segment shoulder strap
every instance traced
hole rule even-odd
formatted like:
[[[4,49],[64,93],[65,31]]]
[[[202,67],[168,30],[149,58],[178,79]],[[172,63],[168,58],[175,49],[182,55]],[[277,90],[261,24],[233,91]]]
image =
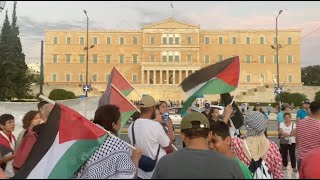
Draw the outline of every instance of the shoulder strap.
[[[132,128],[132,135],[133,143],[133,147],[135,144],[135,140],[134,127],[135,121],[133,121]]]
[[[159,154],[161,145],[160,147],[160,143],[159,145],[156,156],[155,160],[157,161]]]

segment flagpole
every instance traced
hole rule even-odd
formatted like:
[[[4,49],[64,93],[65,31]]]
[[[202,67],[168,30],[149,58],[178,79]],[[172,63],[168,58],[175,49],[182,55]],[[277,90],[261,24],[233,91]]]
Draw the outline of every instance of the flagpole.
[[[39,98],[45,101],[54,105],[55,105],[55,102],[47,97],[46,97],[42,95],[40,95]]]

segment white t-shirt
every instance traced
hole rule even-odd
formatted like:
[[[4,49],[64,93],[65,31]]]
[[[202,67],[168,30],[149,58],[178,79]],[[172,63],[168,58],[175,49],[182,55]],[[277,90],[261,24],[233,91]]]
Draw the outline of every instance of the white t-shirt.
[[[143,155],[147,156],[153,159],[155,159],[159,145],[159,143],[162,148],[160,148],[158,159],[158,160],[165,155],[166,155],[166,151],[163,149],[164,147],[168,147],[170,143],[170,139],[169,139],[160,123],[149,119],[140,119],[140,118],[135,121],[134,128],[136,146],[142,149]],[[142,170],[139,167],[138,172],[138,177],[142,178],[143,179],[151,179],[153,172],[146,172]],[[128,129],[128,136],[130,140],[131,143],[133,143],[132,130],[132,122]]]
[[[294,129],[296,129],[296,125],[294,122],[292,126],[292,121],[289,127],[286,126],[284,122],[281,123],[280,124],[280,128],[283,132],[288,133],[292,133],[290,132]],[[295,138],[295,136],[291,136],[290,139],[291,143],[296,143]]]

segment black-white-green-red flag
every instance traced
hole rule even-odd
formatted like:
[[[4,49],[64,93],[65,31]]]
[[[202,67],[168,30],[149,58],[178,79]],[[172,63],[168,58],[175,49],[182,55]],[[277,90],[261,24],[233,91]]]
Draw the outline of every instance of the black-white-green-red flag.
[[[184,101],[183,106],[181,113],[183,115],[185,115],[188,108],[189,108],[199,95],[214,94],[222,94],[231,92],[237,88],[239,83],[240,69],[240,65],[239,56],[236,56],[206,67],[199,70],[189,76],[180,84],[184,92],[186,92],[188,96],[186,100]]]
[[[94,124],[75,111],[65,106],[56,103],[50,114],[47,122],[41,125],[39,136],[24,164],[13,178],[18,179],[72,179],[75,173],[81,166],[94,152],[103,142],[107,136],[107,132]]]

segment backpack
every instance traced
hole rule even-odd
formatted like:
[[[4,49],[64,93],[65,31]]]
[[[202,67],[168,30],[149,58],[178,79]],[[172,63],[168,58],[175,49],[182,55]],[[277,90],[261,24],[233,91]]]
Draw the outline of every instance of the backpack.
[[[244,139],[244,143],[251,159],[251,163],[250,163],[249,167],[248,167],[252,174],[253,179],[273,179],[273,175],[269,172],[269,168],[266,165],[265,161],[260,157],[261,158],[257,161],[254,161],[254,159],[252,157],[246,142]]]
[[[35,132],[30,128],[29,128],[24,135],[18,148],[15,153],[15,157],[12,166],[13,164],[14,171],[16,172],[22,167],[30,152],[33,146],[36,142],[38,138],[38,134]]]

